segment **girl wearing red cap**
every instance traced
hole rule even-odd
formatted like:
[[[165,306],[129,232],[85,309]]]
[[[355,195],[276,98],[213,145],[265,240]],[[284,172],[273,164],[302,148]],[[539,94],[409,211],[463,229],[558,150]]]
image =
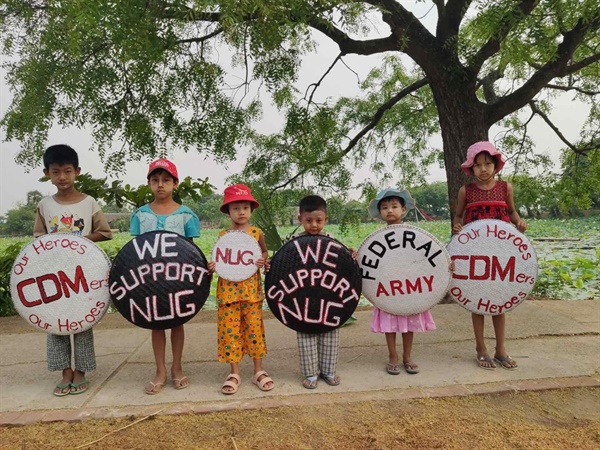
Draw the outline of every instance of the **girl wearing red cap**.
[[[264,392],[274,388],[273,380],[262,367],[262,360],[267,352],[262,314],[263,292],[260,274],[258,270],[253,276],[241,282],[229,281],[219,277],[217,287],[218,321],[218,361],[230,363],[231,370],[222,388],[223,394],[230,395],[236,393],[241,382],[239,363],[245,353],[253,357],[254,369],[253,383]],[[260,206],[254,198],[249,188],[241,183],[225,188],[223,203],[220,208],[221,212],[229,215],[232,221],[232,228],[219,232],[219,237],[231,230],[240,230],[248,233],[257,240],[262,251],[262,257],[256,261],[258,268],[264,267],[268,255],[264,235],[260,229],[251,225],[249,221],[253,210]],[[208,265],[210,273],[214,271],[215,263],[211,261]]]
[[[476,182],[467,184],[459,189],[458,198],[453,228],[454,233],[459,233],[463,225],[480,219],[495,219],[513,223],[519,231],[523,232],[527,229],[527,225],[520,217],[514,205],[512,184],[504,181],[496,180],[495,175],[503,168],[505,161],[502,155],[491,142],[481,141],[470,146],[467,151],[467,159],[461,166],[464,172],[476,178]],[[517,369],[517,364],[507,353],[505,347],[505,314],[492,316],[496,339],[495,355],[493,359],[489,355],[485,344],[484,333],[484,316],[472,312],[472,319],[476,342],[477,360],[480,368],[488,370],[496,369],[496,362],[506,369]]]

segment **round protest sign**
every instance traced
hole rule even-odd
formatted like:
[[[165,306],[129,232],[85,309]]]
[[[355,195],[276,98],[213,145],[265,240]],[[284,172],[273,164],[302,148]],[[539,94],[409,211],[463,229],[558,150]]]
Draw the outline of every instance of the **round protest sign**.
[[[440,301],[447,292],[450,281],[450,257],[444,246],[431,234],[419,228],[405,224],[389,225],[373,233],[364,240],[358,251],[358,262],[361,270],[363,295],[375,306],[389,313],[399,315],[410,315],[425,312]]]
[[[79,333],[93,327],[103,316],[109,305],[108,277],[110,268],[110,261],[102,249],[93,242],[83,237],[67,233],[54,233],[39,237],[29,244],[25,246],[14,262],[11,273],[11,295],[16,310],[33,328],[57,335],[67,335]]]
[[[349,250],[335,239],[322,235],[308,235],[294,238],[286,243],[272,258],[270,268],[265,277],[265,293],[270,310],[283,324],[292,329],[307,333],[321,333],[330,331],[340,326],[348,320],[356,308],[361,294],[361,283],[359,269]]]
[[[128,320],[139,327],[153,329],[169,329],[183,324],[192,318],[203,306],[209,294],[211,278],[207,270],[207,261],[200,249],[188,239],[176,233],[161,231],[152,231],[135,237],[122,248],[115,259],[110,273],[109,286],[111,297],[118,311]]]
[[[254,275],[258,269],[255,261],[262,257],[262,251],[256,239],[246,232],[238,230],[232,230],[222,235],[213,246],[212,253],[212,259],[215,263],[215,270],[218,275],[228,281],[242,281],[247,279]]]
[[[475,221],[463,227],[460,233],[454,235],[448,246],[448,250],[455,265],[450,287],[450,294],[454,300],[470,311],[478,314],[497,315],[510,311],[523,302],[534,286],[537,277],[538,267],[537,257],[531,242],[510,223],[492,219]]]

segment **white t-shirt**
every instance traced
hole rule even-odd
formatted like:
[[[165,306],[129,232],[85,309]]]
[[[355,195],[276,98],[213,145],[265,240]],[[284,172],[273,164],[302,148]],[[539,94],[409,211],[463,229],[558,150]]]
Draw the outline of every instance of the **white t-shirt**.
[[[38,203],[34,228],[34,236],[36,237],[51,233],[64,232],[82,236],[86,236],[97,231],[110,240],[112,236],[109,224],[95,199],[86,195],[83,199],[75,203],[65,204],[56,201],[53,196],[45,197]]]

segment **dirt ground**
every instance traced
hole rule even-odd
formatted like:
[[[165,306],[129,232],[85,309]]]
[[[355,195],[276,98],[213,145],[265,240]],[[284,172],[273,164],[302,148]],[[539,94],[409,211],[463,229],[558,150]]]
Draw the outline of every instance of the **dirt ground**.
[[[288,407],[247,411],[224,412],[199,415],[159,416],[105,420],[92,420],[81,423],[52,423],[0,429],[0,449],[96,448],[155,449],[187,449],[191,448],[217,450],[270,449],[458,449],[471,448],[496,449],[600,449],[600,389],[578,388],[543,392],[402,401],[374,401],[320,406]]]

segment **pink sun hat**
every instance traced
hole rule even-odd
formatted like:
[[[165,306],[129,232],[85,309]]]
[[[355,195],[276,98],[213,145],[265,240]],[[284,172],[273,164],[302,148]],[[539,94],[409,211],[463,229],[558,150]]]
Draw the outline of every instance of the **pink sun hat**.
[[[478,154],[482,152],[486,152],[496,159],[495,173],[500,173],[506,162],[503,156],[490,141],[480,141],[470,146],[467,151],[466,161],[460,165],[462,169],[467,175],[473,175],[472,167]]]

